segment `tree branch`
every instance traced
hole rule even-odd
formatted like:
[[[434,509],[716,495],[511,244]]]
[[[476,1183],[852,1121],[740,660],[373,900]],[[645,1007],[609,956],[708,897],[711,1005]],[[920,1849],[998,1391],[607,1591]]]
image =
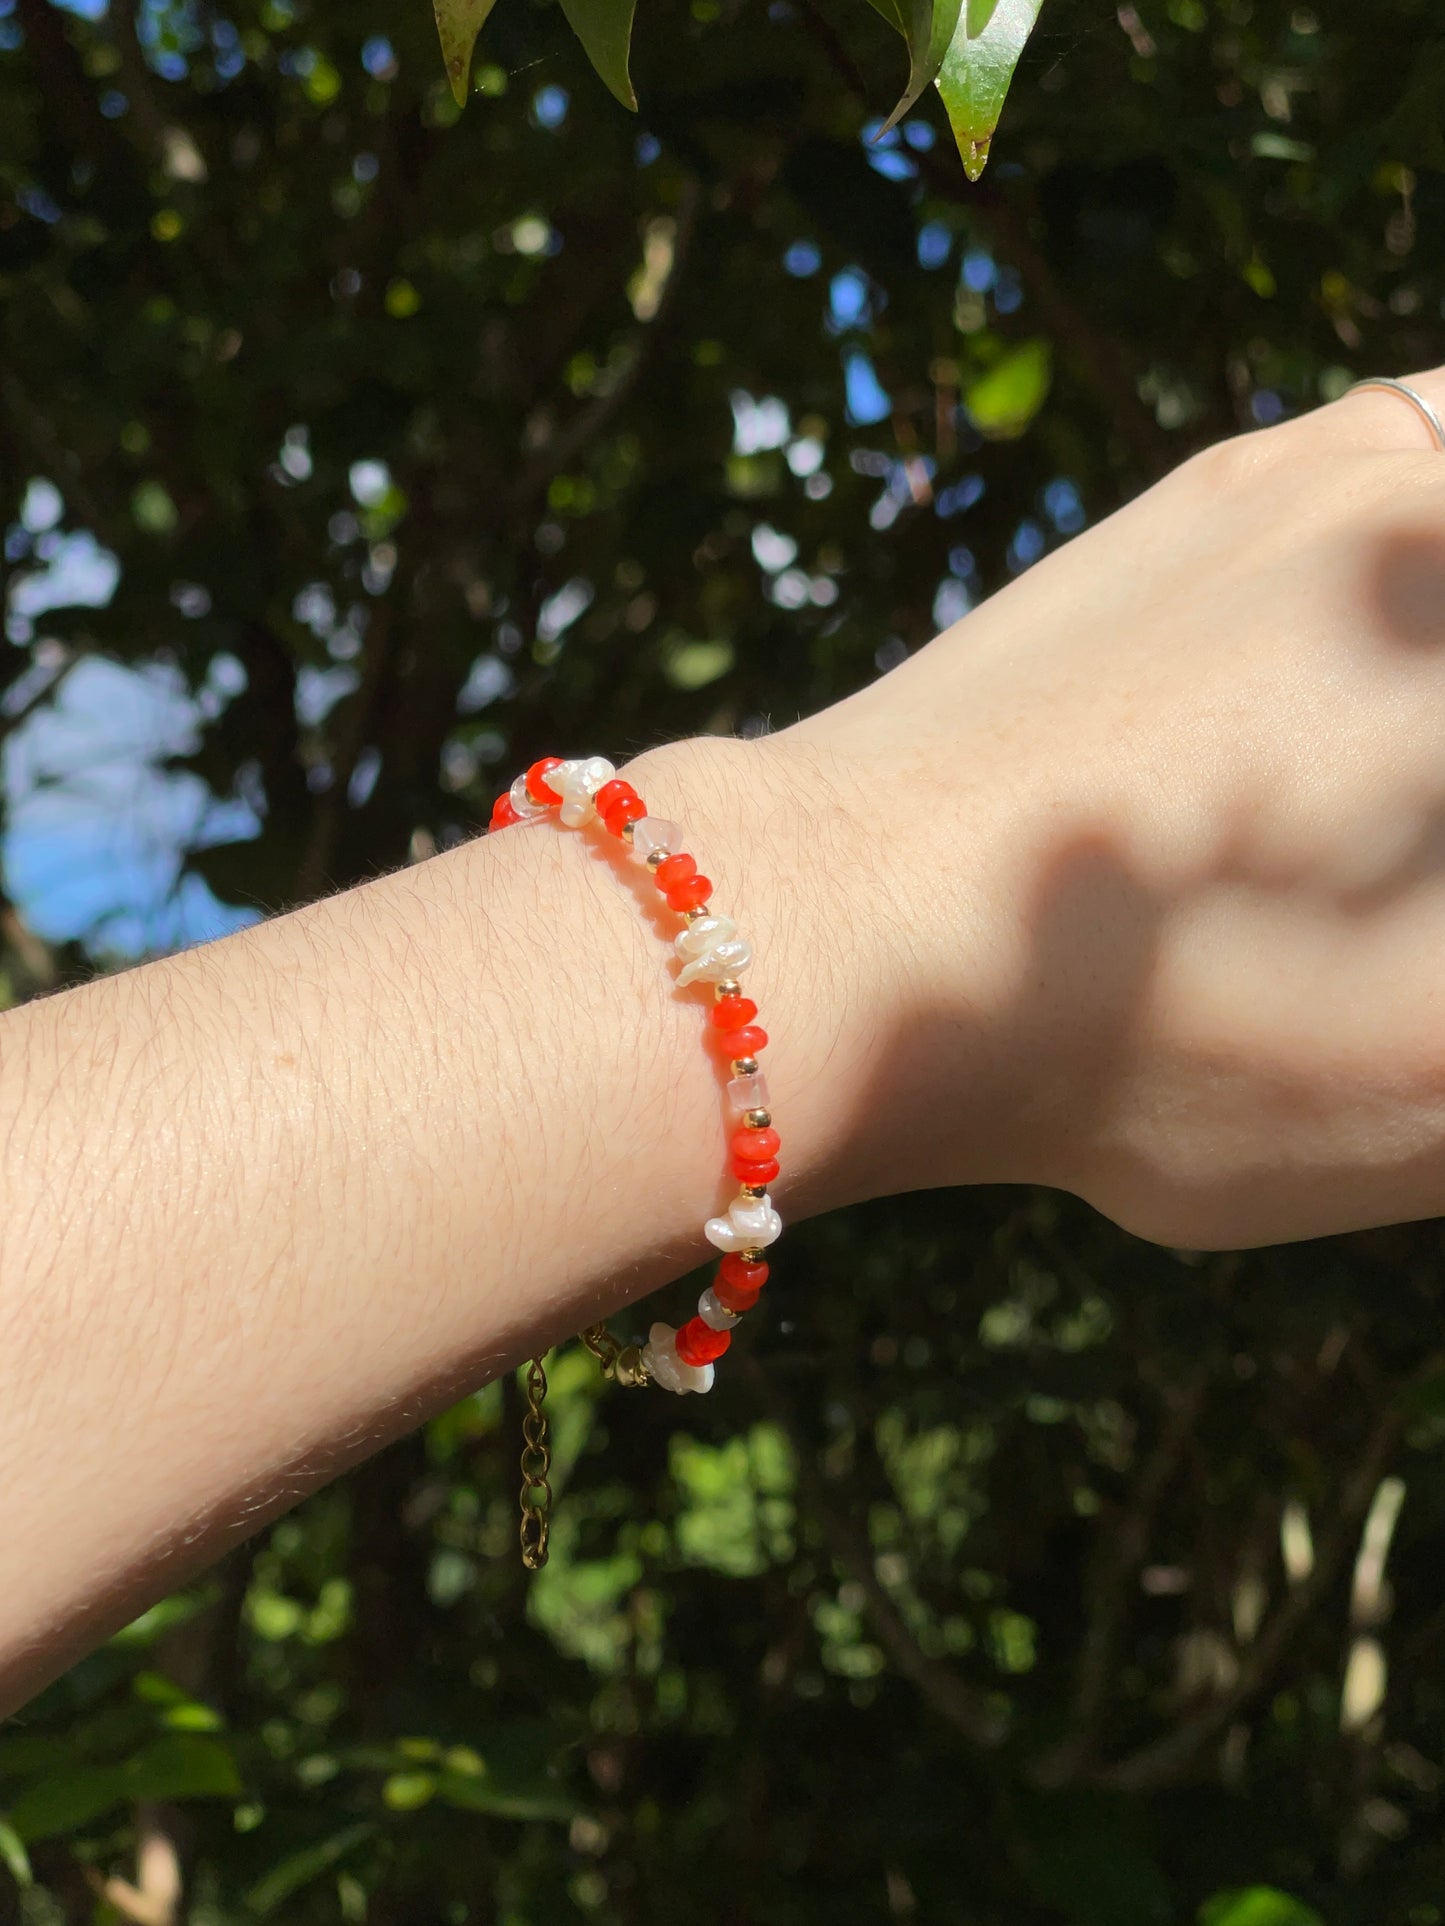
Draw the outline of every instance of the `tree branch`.
[[[861,1589],[870,1625],[900,1672],[916,1686],[925,1704],[959,1732],[970,1744],[983,1749],[996,1749],[1007,1735],[1008,1717],[988,1696],[960,1677],[952,1668],[926,1655],[918,1644],[903,1615],[878,1576],[872,1549],[864,1529],[835,1508],[808,1442],[801,1437],[792,1408],[754,1360],[747,1361],[746,1377],[792,1446],[799,1487],[835,1561]]]
[[[1131,1500],[1106,1544],[1095,1578],[1080,1654],[1073,1711],[1075,1728],[1061,1744],[1038,1761],[1030,1777],[1041,1786],[1059,1786],[1076,1778],[1093,1748],[1099,1718],[1115,1674],[1122,1638],[1130,1616],[1130,1585],[1147,1550],[1151,1528],[1161,1502],[1177,1470],[1181,1454],[1203,1407],[1208,1380],[1208,1369],[1203,1367],[1170,1399],[1158,1441],[1143,1468]]]
[[[523,474],[515,493],[515,507],[525,508],[556,474],[566,471],[613,420],[634,391],[649,359],[665,336],[695,228],[701,192],[696,181],[688,179],[678,198],[673,259],[653,317],[639,327],[633,336],[627,361],[610,388],[594,397],[538,455]]]
[[[1289,1592],[1244,1659],[1232,1687],[1203,1704],[1172,1731],[1091,1776],[1090,1783],[1112,1790],[1137,1792],[1155,1790],[1177,1783],[1192,1767],[1200,1752],[1234,1720],[1248,1702],[1270,1685],[1295,1640],[1335,1580],[1349,1554],[1374,1493],[1406,1426],[1398,1394],[1376,1423],[1358,1463],[1343,1485],[1340,1502],[1330,1533],[1316,1544],[1315,1564],[1308,1578]],[[1440,1371],[1441,1361],[1437,1356],[1417,1377]]]
[[[343,706],[332,763],[332,781],[316,802],[295,880],[294,893],[298,902],[310,902],[325,889],[349,803],[349,787],[363,749],[367,746],[381,691],[393,657],[394,611],[390,600],[377,602],[367,636],[359,685]]]

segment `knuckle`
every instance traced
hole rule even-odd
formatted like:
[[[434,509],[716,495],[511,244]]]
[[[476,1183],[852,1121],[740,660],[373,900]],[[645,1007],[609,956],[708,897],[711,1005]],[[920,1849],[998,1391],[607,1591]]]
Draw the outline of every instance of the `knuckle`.
[[[1226,438],[1197,452],[1184,463],[1178,473],[1191,487],[1213,499],[1235,495],[1273,478],[1279,467],[1281,452],[1280,438],[1274,429],[1252,431]]]

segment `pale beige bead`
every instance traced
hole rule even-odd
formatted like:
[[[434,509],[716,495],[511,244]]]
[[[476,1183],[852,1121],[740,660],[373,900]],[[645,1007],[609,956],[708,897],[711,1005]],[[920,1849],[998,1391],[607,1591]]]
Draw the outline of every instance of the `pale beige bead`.
[[[727,1253],[766,1248],[782,1234],[782,1220],[765,1192],[760,1198],[745,1194],[734,1200],[725,1214],[707,1220],[703,1233],[715,1247]]]
[[[711,1363],[701,1366],[690,1365],[679,1357],[676,1350],[676,1329],[663,1322],[655,1322],[650,1329],[649,1338],[642,1351],[642,1357],[653,1381],[663,1388],[680,1395],[691,1393],[705,1393],[711,1389],[714,1381],[714,1369]]]

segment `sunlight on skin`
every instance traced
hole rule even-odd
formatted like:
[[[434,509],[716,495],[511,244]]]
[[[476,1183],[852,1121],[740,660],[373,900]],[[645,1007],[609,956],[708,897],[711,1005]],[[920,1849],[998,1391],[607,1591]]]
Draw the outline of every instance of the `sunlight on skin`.
[[[779,1205],[793,1219],[884,1192],[990,1179],[1074,1189],[1124,1225],[1176,1246],[1234,1248],[1434,1213],[1445,1189],[1445,1089],[1437,978],[1445,931],[1445,773],[1430,779],[1445,724],[1445,598],[1420,589],[1445,580],[1445,462],[1412,444],[1409,413],[1375,395],[1210,452],[1031,572],[895,671],[809,721],[754,743],[701,737],[640,756],[626,771],[656,813],[681,822],[759,957],[755,983],[777,1034],[767,1065],[788,1152]],[[717,1208],[718,1090],[696,1055],[701,1008],[673,990],[614,852],[546,825],[505,831],[207,946],[10,1012],[0,1093],[0,1458],[15,1579],[0,1596],[0,1666],[13,1704],[83,1648],[297,1496],[520,1357],[690,1268],[704,1253],[700,1225]]]

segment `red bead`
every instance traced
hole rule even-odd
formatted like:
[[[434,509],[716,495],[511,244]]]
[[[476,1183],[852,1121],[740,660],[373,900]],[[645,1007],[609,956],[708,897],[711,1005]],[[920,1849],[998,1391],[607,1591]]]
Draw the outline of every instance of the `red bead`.
[[[757,1185],[770,1183],[780,1174],[781,1165],[775,1158],[762,1162],[750,1162],[734,1154],[731,1163],[732,1171],[744,1184]]]
[[[726,1351],[732,1341],[730,1332],[713,1330],[699,1317],[693,1317],[676,1332],[675,1346],[678,1357],[690,1365],[699,1366],[712,1362]]]
[[[625,799],[637,797],[637,793],[632,784],[622,779],[615,778],[600,786],[593,799],[594,805],[599,815],[605,818],[607,811],[615,804]]]
[[[537,761],[527,769],[524,780],[527,792],[535,802],[548,805],[560,804],[563,800],[562,795],[546,784],[545,778],[548,773],[561,765],[562,758],[549,755]]]
[[[646,807],[640,797],[633,795],[614,802],[603,817],[605,826],[611,834],[620,838],[627,824],[637,821],[648,813]]]
[[[768,1033],[760,1027],[749,1024],[727,1033],[731,1056],[734,1060],[746,1057],[753,1057],[768,1044]]]
[[[676,911],[683,912],[701,907],[712,896],[713,884],[706,876],[698,874],[666,891],[666,899],[669,907]]]
[[[511,803],[509,794],[504,794],[495,801],[489,827],[494,830],[515,824],[521,820],[520,815]]]
[[[658,888],[665,893],[679,886],[697,874],[697,862],[690,854],[674,854],[667,857],[657,867],[654,874]]]
[[[756,1305],[760,1292],[756,1289],[748,1289],[719,1278],[712,1288],[719,1303],[727,1309],[739,1314],[748,1311]]]
[[[777,1130],[770,1126],[741,1128],[732,1134],[729,1150],[738,1158],[753,1162],[766,1162],[777,1156],[782,1141]]]
[[[721,1258],[716,1278],[719,1284],[726,1283],[731,1287],[752,1291],[760,1290],[769,1277],[769,1265],[765,1260],[744,1258],[740,1253],[730,1253]]]
[[[721,1031],[729,1031],[749,1023],[758,1013],[758,1006],[751,999],[738,995],[729,995],[714,1003],[709,1013],[711,1023]]]

